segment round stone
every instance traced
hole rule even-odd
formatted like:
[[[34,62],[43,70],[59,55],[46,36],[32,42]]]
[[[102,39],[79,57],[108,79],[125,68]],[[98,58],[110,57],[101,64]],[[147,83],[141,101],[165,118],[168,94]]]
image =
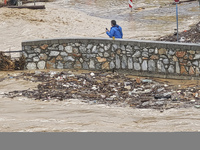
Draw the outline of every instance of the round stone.
[[[31,62],[27,64],[27,69],[30,70],[36,69],[36,64],[32,62]]]
[[[45,69],[45,66],[46,62],[44,61],[39,61],[37,65],[38,69]]]

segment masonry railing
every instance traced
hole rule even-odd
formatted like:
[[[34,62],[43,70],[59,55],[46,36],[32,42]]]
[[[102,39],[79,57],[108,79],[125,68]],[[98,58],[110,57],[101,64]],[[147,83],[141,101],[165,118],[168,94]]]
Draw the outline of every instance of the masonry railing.
[[[119,39],[111,40],[113,39],[93,38],[64,38],[62,39],[53,39],[32,41],[28,41],[22,42],[22,48],[23,54],[26,58],[26,62],[25,69],[70,69],[99,70],[114,70],[118,71],[129,72],[135,75],[149,76],[158,77],[170,78],[187,79],[191,79],[198,78],[200,74],[200,45],[196,44],[164,42],[154,41],[147,41],[133,40]]]

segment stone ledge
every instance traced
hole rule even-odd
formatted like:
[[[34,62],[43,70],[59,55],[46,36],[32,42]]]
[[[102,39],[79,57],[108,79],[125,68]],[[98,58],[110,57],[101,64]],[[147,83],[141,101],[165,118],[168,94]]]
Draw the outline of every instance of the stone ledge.
[[[159,41],[147,41],[124,39],[118,39],[114,40],[110,38],[62,38],[58,39],[52,39],[32,41],[26,41],[22,43],[23,54],[24,53],[26,57],[26,69],[62,69],[76,68],[81,69],[92,70],[90,69],[99,70],[108,70],[113,69],[118,70],[122,72],[130,72],[135,75],[143,76],[156,77],[179,79],[198,79],[200,74],[200,45],[195,44],[179,43],[174,43]]]
[[[106,43],[111,43],[120,44],[120,43],[133,45],[142,46],[158,47],[167,48],[180,48],[183,50],[191,50],[189,49],[196,50],[200,50],[200,44],[190,43],[184,43],[168,42],[156,41],[140,40],[122,39],[117,39],[113,40],[110,38],[60,38],[56,39],[47,39],[28,41],[24,41],[22,42],[22,46],[38,45],[47,44],[55,44],[57,43],[62,44],[70,42],[88,42],[86,43],[93,41],[91,42],[97,43],[101,42]]]

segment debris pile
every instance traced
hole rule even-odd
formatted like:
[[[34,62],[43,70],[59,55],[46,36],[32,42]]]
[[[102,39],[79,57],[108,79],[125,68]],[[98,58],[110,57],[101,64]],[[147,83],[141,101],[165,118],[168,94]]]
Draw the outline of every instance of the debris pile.
[[[48,101],[53,100],[58,100],[62,101],[68,99],[77,99],[81,100],[90,104],[105,104],[110,105],[112,104],[123,107],[124,106],[129,106],[135,108],[148,108],[161,110],[173,108],[183,108],[196,106],[197,107],[199,106],[200,98],[200,88],[196,87],[191,88],[183,89],[154,81],[150,79],[147,79],[127,77],[126,75],[121,75],[117,73],[102,72],[96,73],[84,73],[74,74],[70,71],[62,72],[43,72],[37,71],[34,73],[25,73],[15,78],[22,78],[25,80],[33,82],[40,82],[37,87],[37,89],[20,91],[16,91],[10,92],[5,94],[6,97],[12,98],[21,96],[35,99],[36,100]]]
[[[7,56],[2,52],[0,52],[0,71],[4,71],[17,70],[23,70],[25,65],[25,57],[22,55],[20,58],[12,60],[11,56]]]
[[[0,53],[0,70],[6,71],[7,70],[14,70],[15,66],[14,62],[12,61],[10,56],[8,56],[4,55],[1,51]]]
[[[183,43],[199,43],[200,45],[200,22],[198,23],[193,27],[189,30],[186,30],[180,33],[179,34],[179,41]],[[172,35],[170,35],[162,37],[157,39],[157,41],[165,41],[176,42],[177,40],[177,32],[176,32]]]

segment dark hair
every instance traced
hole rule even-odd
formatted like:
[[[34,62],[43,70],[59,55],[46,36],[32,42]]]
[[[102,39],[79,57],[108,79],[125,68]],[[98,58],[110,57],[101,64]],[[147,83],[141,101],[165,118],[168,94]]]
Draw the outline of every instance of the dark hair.
[[[112,19],[111,24],[115,26],[116,25],[116,21],[114,19],[113,21]]]

